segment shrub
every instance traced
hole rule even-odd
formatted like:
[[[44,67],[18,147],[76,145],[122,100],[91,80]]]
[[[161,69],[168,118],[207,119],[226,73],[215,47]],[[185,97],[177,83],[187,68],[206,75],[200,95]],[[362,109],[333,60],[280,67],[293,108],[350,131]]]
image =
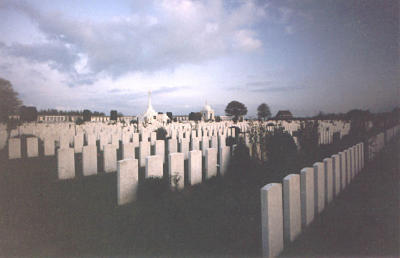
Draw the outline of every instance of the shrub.
[[[156,136],[157,140],[165,140],[167,135],[167,132],[165,128],[161,127],[157,129],[156,132]]]

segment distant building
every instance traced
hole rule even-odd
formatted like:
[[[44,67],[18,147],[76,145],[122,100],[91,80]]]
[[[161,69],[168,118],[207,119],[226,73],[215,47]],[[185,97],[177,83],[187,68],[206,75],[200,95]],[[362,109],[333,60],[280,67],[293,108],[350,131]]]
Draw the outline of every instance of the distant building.
[[[37,121],[46,122],[54,123],[55,122],[66,122],[70,121],[69,116],[67,115],[40,115],[37,117]]]
[[[147,109],[143,115],[141,116],[141,120],[145,122],[146,123],[151,123],[156,121],[162,123],[164,123],[169,122],[167,121],[171,119],[165,114],[160,114],[156,112],[152,106],[151,101],[151,91],[149,91],[148,96],[148,102]]]
[[[227,121],[232,120],[233,116],[228,116],[224,115],[226,116],[221,116],[220,115],[221,121]]]
[[[189,121],[189,116],[187,115],[174,115],[173,118],[174,121],[179,122]]]
[[[9,117],[9,120],[20,120],[20,115],[9,115],[8,119]]]
[[[275,119],[280,120],[288,120],[293,119],[293,117],[292,113],[288,110],[282,110],[278,111],[275,117]]]
[[[204,107],[203,108],[202,112],[201,110],[202,115],[202,119],[205,121],[214,121],[215,119],[215,112],[211,107],[211,106],[206,103],[208,102],[206,102]]]
[[[110,117],[108,116],[93,116],[92,114],[91,118],[91,122],[108,122],[110,121]]]

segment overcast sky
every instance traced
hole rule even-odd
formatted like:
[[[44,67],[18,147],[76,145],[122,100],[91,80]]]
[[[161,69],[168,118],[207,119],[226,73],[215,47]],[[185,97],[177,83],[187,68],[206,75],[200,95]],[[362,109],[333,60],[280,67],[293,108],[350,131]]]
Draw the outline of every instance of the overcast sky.
[[[400,101],[399,75],[399,5],[397,0],[343,1],[314,0],[240,1],[201,0],[135,1],[94,1],[70,0],[66,1],[44,0],[32,1],[0,0],[0,77],[10,80],[25,105],[33,105],[40,109],[50,108],[65,109],[89,109],[109,113],[110,109],[116,109],[126,115],[136,115],[145,111],[148,89],[153,91],[152,103],[156,111],[187,114],[191,111],[200,111],[206,100],[222,116],[228,101],[237,100],[248,106],[249,115],[255,116],[257,106],[263,102],[269,104],[273,114],[282,109],[289,109],[296,115],[314,115],[319,112],[345,112],[354,108],[368,109],[374,111],[392,110]]]

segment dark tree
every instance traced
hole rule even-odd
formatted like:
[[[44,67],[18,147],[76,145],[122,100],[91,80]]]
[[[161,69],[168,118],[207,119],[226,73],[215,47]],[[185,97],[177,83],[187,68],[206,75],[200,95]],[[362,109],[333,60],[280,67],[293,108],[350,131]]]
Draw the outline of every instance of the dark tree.
[[[156,132],[157,140],[165,140],[167,137],[167,132],[165,128],[161,127],[157,129]]]
[[[263,103],[258,106],[257,111],[258,119],[263,119],[265,121],[266,117],[267,119],[271,117],[271,114],[269,106],[265,103]]]
[[[201,112],[190,112],[189,114],[189,118],[187,119],[194,121],[200,121],[202,119],[202,115]]]
[[[83,112],[83,121],[91,121],[91,118],[92,114],[90,110],[85,109]]]
[[[116,110],[111,110],[110,113],[110,120],[116,121],[118,116],[118,114]]]
[[[36,107],[30,106],[31,107],[23,106],[22,106],[20,110],[20,117],[21,121],[32,122],[37,120],[37,111]]]
[[[238,117],[242,117],[247,114],[247,108],[243,103],[236,101],[231,101],[227,106],[225,110],[226,115],[233,116],[234,116],[234,121],[236,121],[240,118]]]
[[[215,122],[221,122],[222,121],[220,116],[215,116]]]
[[[14,91],[11,83],[7,80],[0,78],[0,121],[7,121],[9,115],[17,111],[21,104],[21,101],[17,98],[18,93]]]
[[[173,116],[172,112],[166,112],[166,115],[170,118],[171,122],[173,120]]]

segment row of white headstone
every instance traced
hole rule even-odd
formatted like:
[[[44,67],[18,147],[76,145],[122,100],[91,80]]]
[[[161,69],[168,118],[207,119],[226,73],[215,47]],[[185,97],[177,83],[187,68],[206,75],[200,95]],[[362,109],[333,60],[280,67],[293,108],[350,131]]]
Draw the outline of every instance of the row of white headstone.
[[[275,257],[283,250],[284,246],[295,240],[304,228],[312,222],[315,216],[322,212],[327,205],[345,188],[364,167],[364,143],[359,143],[320,162],[314,163],[313,167],[303,168],[299,174],[290,174],[283,179],[283,184],[279,183],[274,183],[268,184],[261,188],[262,250],[263,248],[263,257]]]
[[[138,159],[130,158],[118,161],[117,170],[117,181],[118,205],[123,205],[131,202],[136,199],[136,193],[138,185],[139,161]],[[216,148],[209,148],[205,149],[205,154],[204,158],[205,162],[205,179],[208,179],[214,176],[217,176],[217,166],[219,165],[220,169],[220,173],[222,176],[226,173],[230,160],[230,147],[224,146],[219,149],[218,153]],[[185,176],[184,163],[185,161],[183,153],[170,153],[168,156],[168,175],[171,185],[181,190],[184,186]],[[189,185],[194,185],[202,182],[202,175],[203,171],[202,164],[203,156],[201,150],[193,150],[188,152],[188,167],[187,180]],[[163,155],[153,155],[145,157],[145,178],[153,177],[162,178],[163,176]],[[218,157],[216,156],[219,154],[219,164],[217,164]]]

